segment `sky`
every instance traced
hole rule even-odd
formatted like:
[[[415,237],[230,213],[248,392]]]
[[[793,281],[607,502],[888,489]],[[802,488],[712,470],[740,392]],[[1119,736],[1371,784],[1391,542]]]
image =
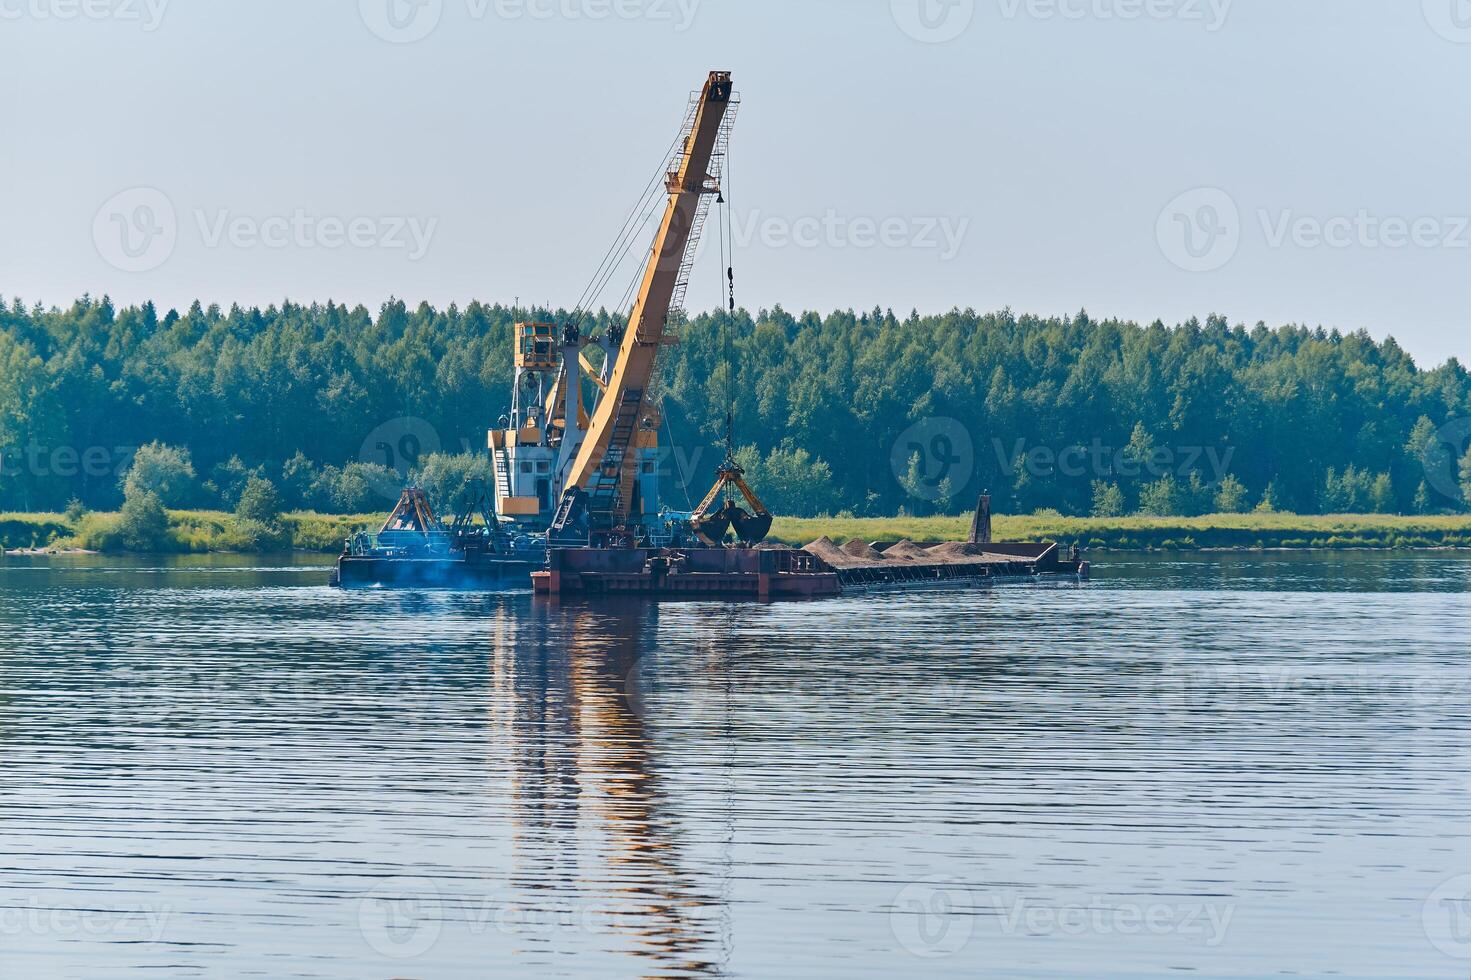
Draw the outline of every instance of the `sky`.
[[[1296,323],[1396,337],[1425,367],[1470,354],[1471,267],[1471,0],[354,0],[0,0],[0,82],[7,122],[0,146],[0,296],[63,306],[82,294],[168,306],[328,301],[377,306],[387,299],[574,305],[673,138],[689,95],[712,69],[731,70],[742,97],[728,179],[739,303],[750,309],[975,309],[1177,322],[1214,313],[1248,325]],[[720,304],[720,268],[707,250],[686,304],[695,310]]]

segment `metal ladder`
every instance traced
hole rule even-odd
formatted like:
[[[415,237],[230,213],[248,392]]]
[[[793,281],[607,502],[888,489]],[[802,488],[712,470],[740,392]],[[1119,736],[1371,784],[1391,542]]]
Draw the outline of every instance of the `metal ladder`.
[[[607,453],[592,485],[587,488],[589,513],[595,527],[608,528],[617,523],[616,518],[621,511],[624,495],[624,462],[631,447],[639,422],[644,393],[642,389],[629,389],[623,393],[615,419]]]
[[[511,463],[508,451],[503,448],[494,450],[493,457],[497,494],[502,499],[508,499],[512,497],[512,476],[510,470]]]
[[[711,194],[701,194],[677,277],[670,309],[669,322],[675,322],[684,315],[684,305],[704,228],[708,218],[711,205]],[[724,176],[731,133],[740,104],[738,97],[732,97],[722,121],[709,167],[709,175],[719,186]],[[694,120],[694,107],[686,119],[685,143],[693,130]]]

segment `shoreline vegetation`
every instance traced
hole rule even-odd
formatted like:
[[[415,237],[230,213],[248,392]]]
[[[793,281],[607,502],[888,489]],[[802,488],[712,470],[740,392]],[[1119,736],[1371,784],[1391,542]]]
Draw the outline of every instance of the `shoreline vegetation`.
[[[195,554],[218,553],[259,554],[292,551],[339,554],[347,538],[358,531],[377,529],[385,519],[383,515],[324,515],[313,512],[283,513],[268,527],[226,512],[183,510],[167,510],[167,526],[157,537],[157,547],[142,549],[127,548],[121,536],[121,513],[90,512],[72,516],[56,513],[0,514],[0,546],[8,553],[102,553]]]
[[[1394,341],[1304,327],[1233,324],[1220,315],[1166,324],[959,310],[925,316],[882,309],[795,313],[776,308],[698,313],[679,325],[680,343],[661,355],[663,500],[710,487],[725,453],[727,414],[736,421],[734,451],[749,483],[776,514],[959,513],[989,489],[1001,514],[1194,515],[1207,513],[1418,514],[1471,511],[1471,373],[1458,359],[1424,370]],[[381,506],[381,490],[414,473],[426,490],[487,474],[486,431],[511,403],[516,321],[580,322],[587,337],[627,327],[616,313],[470,305],[442,308],[390,299],[377,310],[337,305],[122,307],[88,295],[63,308],[0,301],[0,511],[114,510],[147,492],[166,508],[236,511],[250,481],[270,483],[282,512],[364,513]]]
[[[1227,550],[1392,550],[1471,549],[1471,515],[1417,516],[1256,513],[1180,517],[1075,518],[1057,515],[1001,516],[995,519],[996,540],[1053,540],[1069,547],[1075,543],[1092,552],[1157,552]],[[382,515],[327,515],[310,512],[284,513],[269,534],[238,516],[223,512],[170,510],[159,546],[147,552],[169,554],[305,552],[336,555],[353,532],[377,528]],[[83,514],[0,514],[0,546],[9,553],[128,553],[117,530],[120,514],[90,512]],[[772,541],[800,547],[823,536],[839,542],[850,540],[932,543],[965,539],[969,534],[970,516],[948,517],[842,518],[777,518]]]

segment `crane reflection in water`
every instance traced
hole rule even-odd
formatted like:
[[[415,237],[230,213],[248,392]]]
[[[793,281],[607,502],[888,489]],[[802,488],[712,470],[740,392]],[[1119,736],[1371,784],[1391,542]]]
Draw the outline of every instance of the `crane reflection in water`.
[[[714,836],[721,853],[690,859],[692,835],[661,773],[658,747],[644,714],[644,693],[655,665],[641,651],[657,649],[658,607],[626,604],[565,608],[539,602],[530,618],[501,617],[495,625],[491,728],[509,748],[506,777],[511,832],[510,915],[514,921],[557,921],[570,928],[597,933],[621,951],[648,961],[647,969],[659,975],[691,976],[723,973],[730,956],[728,812],[713,833],[700,833],[702,847]],[[517,955],[574,953],[587,941],[581,937],[559,950],[556,929],[528,930],[530,944]]]

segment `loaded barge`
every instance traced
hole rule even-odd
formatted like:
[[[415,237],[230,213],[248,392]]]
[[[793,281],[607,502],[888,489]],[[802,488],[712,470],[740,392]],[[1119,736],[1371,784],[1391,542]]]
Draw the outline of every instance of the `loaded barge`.
[[[990,541],[991,508],[989,495],[981,497],[970,541],[924,547],[907,541],[869,544],[855,541],[841,547],[824,538],[800,550],[779,546],[715,548],[562,548],[549,551],[547,569],[532,574],[535,592],[548,596],[591,596],[614,595],[671,598],[710,598],[764,601],[825,598],[871,589],[958,586],[970,587],[1017,583],[1075,583],[1089,580],[1090,566],[1075,549],[1065,558],[1056,543],[999,543]]]
[[[410,489],[379,535],[354,538],[339,563],[334,583],[529,587],[547,596],[620,595],[766,600],[825,597],[870,588],[1086,579],[1089,569],[1076,553],[1065,559],[1052,544],[1000,545],[991,542],[989,496],[982,499],[969,541],[922,548],[909,542],[886,544],[814,542],[803,550],[764,545],[774,520],[736,462],[733,416],[726,417],[726,453],[710,493],[689,513],[668,513],[660,508],[660,434],[664,424],[659,353],[675,343],[703,229],[714,205],[722,206],[723,225],[731,225],[725,185],[731,132],[740,101],[728,72],[716,71],[691,95],[680,132],[633,214],[654,214],[664,196],[663,214],[627,313],[596,329],[587,325],[623,258],[599,268],[577,308],[561,323],[518,319],[514,327],[514,379],[509,410],[487,437],[494,487],[476,528],[468,511],[448,529],[437,523],[422,492]],[[736,310],[734,267],[726,267],[721,278],[732,316]],[[635,254],[627,227],[608,256]]]

